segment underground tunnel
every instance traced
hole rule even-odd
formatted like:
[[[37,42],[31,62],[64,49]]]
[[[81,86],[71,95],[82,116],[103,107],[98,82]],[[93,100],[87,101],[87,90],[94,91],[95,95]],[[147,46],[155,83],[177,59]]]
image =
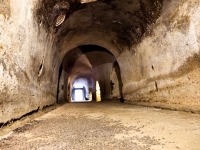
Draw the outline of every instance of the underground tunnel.
[[[114,55],[109,51],[102,47],[94,45],[84,45],[77,48],[73,49],[66,53],[64,57],[60,67],[60,71],[58,83],[58,95],[57,99],[58,103],[69,102],[76,102],[85,101],[90,100],[88,101],[96,100],[97,94],[97,83],[99,86],[100,92],[100,96],[103,99],[109,99],[113,97],[123,97],[121,93],[122,93],[122,88],[118,86],[121,85],[120,70],[118,63]],[[115,93],[111,94],[111,82],[116,85]]]
[[[1,0],[0,5],[0,120],[0,127],[22,118],[27,115],[56,104],[60,105],[65,103],[76,102],[112,101],[128,103],[137,105],[190,112],[200,114],[200,12],[200,4],[199,0],[16,0]]]

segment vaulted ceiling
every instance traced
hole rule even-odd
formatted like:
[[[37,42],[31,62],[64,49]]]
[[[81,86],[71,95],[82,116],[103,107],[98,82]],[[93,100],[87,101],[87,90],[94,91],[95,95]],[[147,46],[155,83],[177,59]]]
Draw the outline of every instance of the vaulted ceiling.
[[[62,66],[65,71],[73,78],[82,76],[92,78],[95,80],[101,80],[100,85],[105,91],[109,91],[105,87],[109,88],[110,74],[112,65],[118,60],[115,57],[126,49],[131,49],[131,47],[139,43],[144,36],[150,34],[149,26],[155,22],[160,15],[163,3],[163,0],[41,0],[38,4],[36,14],[36,19],[39,26],[45,29],[49,36],[53,37],[53,41],[57,48],[58,54],[63,61]],[[100,66],[102,64],[104,68],[99,67],[96,70],[96,66]],[[93,46],[82,46],[85,45],[97,45],[97,47]]]
[[[135,44],[137,44],[148,30],[148,26],[155,22],[159,16],[162,8],[163,0],[95,0],[42,0],[38,5],[38,9],[36,15],[38,23],[44,26],[48,32],[53,34],[56,38],[56,42],[62,45],[67,38],[70,39],[81,34],[90,34],[94,39],[97,38],[97,32],[102,34],[98,35],[105,41],[121,47],[130,47]]]

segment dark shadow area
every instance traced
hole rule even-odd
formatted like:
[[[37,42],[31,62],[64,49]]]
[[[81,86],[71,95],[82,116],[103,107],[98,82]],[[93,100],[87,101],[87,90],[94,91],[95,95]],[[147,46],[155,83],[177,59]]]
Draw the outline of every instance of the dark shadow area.
[[[63,59],[62,64],[63,68],[66,72],[70,74],[74,66],[74,65],[78,58],[82,56],[82,55],[86,55],[86,56],[94,68],[96,66],[102,65],[102,63],[112,63],[117,60],[115,58],[115,57],[111,52],[104,48],[100,46],[94,45],[82,45],[66,53]],[[91,55],[92,52],[99,52],[99,55],[95,56]],[[101,57],[101,55],[103,55],[107,53],[108,55],[105,57]],[[107,58],[107,57],[111,56],[109,57],[111,58]],[[102,54],[100,54],[100,53],[104,53]],[[103,58],[103,62],[102,61]]]
[[[122,102],[124,102],[123,91],[122,92],[123,88],[123,85],[121,75],[120,67],[118,63],[119,62],[115,62],[113,65],[113,67],[115,70],[117,76],[119,87],[120,98],[120,102],[124,103]]]
[[[60,85],[60,80],[63,69],[62,66],[62,64],[59,69],[58,81],[57,85],[57,89],[56,102],[57,103],[59,104],[60,103],[59,100],[59,94],[60,90],[59,92],[60,87],[59,89]]]

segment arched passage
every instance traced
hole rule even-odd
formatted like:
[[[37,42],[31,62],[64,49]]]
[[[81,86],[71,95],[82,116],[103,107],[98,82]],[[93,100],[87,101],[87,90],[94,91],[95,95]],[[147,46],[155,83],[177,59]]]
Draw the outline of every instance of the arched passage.
[[[108,99],[112,98],[111,91],[111,84],[110,86],[111,74],[113,69],[116,65],[117,63],[118,65],[117,60],[113,54],[111,52],[104,48],[99,46],[93,45],[83,45],[71,50],[66,53],[64,57],[61,65],[62,71],[62,77],[60,78],[59,85],[63,85],[63,93],[64,101],[67,102],[72,102],[76,99],[74,94],[76,89],[82,90],[80,89],[84,88],[83,100],[89,100],[90,98],[90,93],[91,91],[91,96],[93,100],[95,100],[96,92],[96,81],[98,81],[100,86],[101,95],[102,99]],[[119,84],[121,80],[121,78],[117,79]],[[122,94],[118,95],[122,96]],[[120,84],[117,85],[120,86]],[[120,89],[119,86],[118,89]]]

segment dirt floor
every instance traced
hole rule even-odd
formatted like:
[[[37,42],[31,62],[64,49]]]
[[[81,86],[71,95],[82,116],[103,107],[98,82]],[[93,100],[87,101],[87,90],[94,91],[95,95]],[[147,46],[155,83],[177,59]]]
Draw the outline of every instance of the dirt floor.
[[[164,110],[154,108],[142,107],[123,103],[109,102],[93,103],[69,103],[55,109],[37,118],[7,134],[1,136],[0,145],[1,150],[46,150],[54,150],[58,149],[69,150],[146,150],[200,150],[200,115],[183,112]]]

